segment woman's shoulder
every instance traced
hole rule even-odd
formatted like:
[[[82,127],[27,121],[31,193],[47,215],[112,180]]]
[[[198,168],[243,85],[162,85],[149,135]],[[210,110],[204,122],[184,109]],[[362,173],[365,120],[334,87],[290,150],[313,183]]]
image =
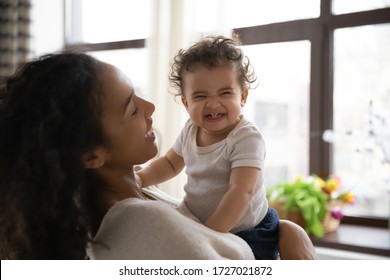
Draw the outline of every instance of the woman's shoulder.
[[[158,242],[163,242],[162,237],[167,234],[167,227],[172,226],[176,210],[170,206],[158,201],[145,200],[130,198],[116,203],[107,213],[103,219],[98,231],[89,247],[89,254],[92,259],[142,259],[143,255],[150,253],[151,247],[158,246]],[[155,258],[158,258],[159,254],[155,253]]]
[[[161,218],[157,219],[156,217],[163,216],[161,217],[166,218],[168,213],[173,214],[175,210],[169,205],[160,201],[148,200],[133,198],[129,198],[118,202],[113,206],[112,206],[103,219],[102,223],[103,227],[106,223],[113,223],[115,224],[122,221],[122,223],[127,223],[131,220],[132,225],[139,222],[141,216],[143,220],[156,220],[157,223],[162,220]]]
[[[167,204],[173,206],[171,207],[176,207],[180,204],[181,200],[181,199],[176,198],[161,190],[158,187],[154,186],[148,186],[150,187],[142,188],[142,192],[146,195],[154,199],[154,200],[158,200],[163,202]]]
[[[197,222],[185,216],[175,208],[161,201],[133,199],[124,200],[114,205],[109,211],[103,220],[100,228],[89,249],[89,254],[92,259],[214,259],[225,258],[232,259],[251,258],[251,253],[246,244],[236,236],[214,232]]]
[[[169,220],[176,220],[177,218],[182,216],[175,208],[178,206],[180,201],[155,187],[142,188],[144,194],[152,198],[151,200],[135,198],[128,198],[118,202],[112,206],[106,214],[103,219],[101,228],[107,224],[116,223],[121,223],[121,220],[125,220],[122,223],[131,221],[132,225],[135,223],[142,223],[146,220],[150,221],[155,219],[154,224],[163,222]]]

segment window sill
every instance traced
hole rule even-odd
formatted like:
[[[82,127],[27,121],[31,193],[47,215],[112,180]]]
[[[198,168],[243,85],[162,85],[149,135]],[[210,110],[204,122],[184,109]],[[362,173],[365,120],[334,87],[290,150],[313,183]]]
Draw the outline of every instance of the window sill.
[[[312,241],[315,246],[335,249],[368,254],[390,257],[390,230],[387,228],[373,227],[350,224],[344,224],[342,223],[336,231],[331,233],[325,234],[325,236],[321,238],[311,236]]]

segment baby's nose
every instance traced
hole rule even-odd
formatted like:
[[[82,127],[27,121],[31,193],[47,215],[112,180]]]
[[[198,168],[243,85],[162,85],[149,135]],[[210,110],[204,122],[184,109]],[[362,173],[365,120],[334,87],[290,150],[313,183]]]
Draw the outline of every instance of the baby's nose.
[[[206,106],[210,108],[214,108],[219,106],[220,104],[219,100],[217,100],[219,99],[215,97],[211,97],[206,103]]]

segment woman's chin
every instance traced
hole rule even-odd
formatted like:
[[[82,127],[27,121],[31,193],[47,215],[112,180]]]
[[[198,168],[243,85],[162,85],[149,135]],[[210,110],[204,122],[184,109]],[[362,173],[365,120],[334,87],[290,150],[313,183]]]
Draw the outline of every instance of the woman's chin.
[[[151,159],[157,156],[158,154],[158,148],[156,144],[157,143],[152,143],[154,144],[153,146],[153,150],[151,150],[150,157],[149,159]]]

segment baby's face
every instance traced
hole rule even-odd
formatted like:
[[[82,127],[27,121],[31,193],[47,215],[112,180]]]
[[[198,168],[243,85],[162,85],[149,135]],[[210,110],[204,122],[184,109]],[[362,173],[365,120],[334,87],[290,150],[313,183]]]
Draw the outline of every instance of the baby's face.
[[[234,128],[238,121],[243,107],[246,101],[248,90],[240,86],[237,70],[227,63],[216,67],[211,68],[201,64],[197,64],[184,74],[183,81],[183,94],[182,101],[188,112],[193,122],[206,131],[210,133],[224,133]]]

